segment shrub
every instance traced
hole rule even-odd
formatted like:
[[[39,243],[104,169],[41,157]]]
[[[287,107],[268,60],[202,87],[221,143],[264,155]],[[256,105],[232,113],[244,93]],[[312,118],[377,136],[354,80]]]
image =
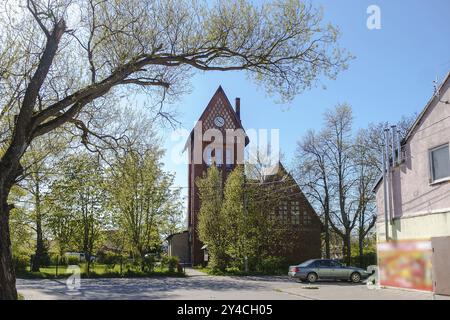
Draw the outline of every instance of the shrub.
[[[352,266],[356,266],[365,269],[370,265],[376,265],[377,263],[377,257],[376,252],[364,252],[362,258],[362,262],[360,259],[359,255],[355,256],[352,256],[351,259],[350,263]]]
[[[161,262],[162,266],[168,268],[169,272],[175,272],[175,270],[179,264],[179,258],[175,256],[164,256]]]
[[[24,254],[18,254],[13,256],[13,260],[14,268],[17,274],[18,273],[25,272],[30,264],[30,258],[28,255]]]
[[[285,272],[286,266],[287,264],[285,259],[281,257],[272,256],[268,256],[264,258],[263,258],[257,266],[257,271],[267,274],[279,274]]]
[[[153,272],[156,264],[156,258],[150,255],[147,256],[142,259],[142,271],[147,272]]]
[[[56,254],[52,254],[51,256],[50,254],[50,265],[57,266],[55,265],[63,266],[67,266],[68,264],[68,260],[66,256],[61,256]],[[77,264],[78,262],[74,263]]]
[[[97,262],[101,264],[111,265],[115,265],[120,263],[120,256],[114,253],[102,252],[97,255]]]
[[[47,267],[51,264],[51,260],[50,256],[47,251],[45,251],[40,258],[38,262],[37,260],[38,258],[34,255],[32,256],[33,260],[33,263],[37,263],[42,267],[47,266]]]
[[[66,256],[66,260],[65,258],[67,264],[70,265],[78,265],[80,263],[80,259],[78,257],[72,256],[68,256],[67,258]]]
[[[226,272],[232,274],[240,274],[244,272],[238,267],[228,267],[227,269],[226,267]]]

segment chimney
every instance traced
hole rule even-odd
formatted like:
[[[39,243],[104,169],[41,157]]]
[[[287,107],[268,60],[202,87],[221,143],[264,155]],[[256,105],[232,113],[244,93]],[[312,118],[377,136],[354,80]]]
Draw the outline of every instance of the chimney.
[[[236,98],[235,101],[235,111],[237,115],[237,117],[240,121],[241,120],[240,117],[240,98]]]

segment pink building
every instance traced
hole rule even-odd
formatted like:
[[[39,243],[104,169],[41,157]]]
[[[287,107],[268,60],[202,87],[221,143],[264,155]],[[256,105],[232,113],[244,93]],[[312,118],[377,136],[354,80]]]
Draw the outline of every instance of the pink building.
[[[412,126],[407,135],[400,145],[401,152],[394,151],[394,162],[390,156],[391,163],[384,179],[380,179],[375,188],[378,212],[377,227],[380,285],[431,291],[440,294],[450,295],[450,154],[449,150],[450,136],[450,72],[438,88]],[[390,200],[385,205],[385,197]]]

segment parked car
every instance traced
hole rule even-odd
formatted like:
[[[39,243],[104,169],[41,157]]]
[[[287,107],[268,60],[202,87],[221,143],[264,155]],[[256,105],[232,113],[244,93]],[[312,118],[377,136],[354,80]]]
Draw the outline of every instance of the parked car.
[[[290,266],[288,274],[291,278],[296,278],[302,281],[307,281],[311,283],[315,282],[318,280],[342,280],[351,281],[358,284],[360,281],[369,277],[372,274],[363,269],[344,265],[334,260],[328,259],[311,259],[313,260],[308,260],[298,265]]]

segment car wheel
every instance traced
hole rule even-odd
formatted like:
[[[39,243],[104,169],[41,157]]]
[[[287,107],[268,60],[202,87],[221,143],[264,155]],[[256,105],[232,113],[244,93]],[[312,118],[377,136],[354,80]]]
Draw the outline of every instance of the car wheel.
[[[361,280],[361,275],[357,272],[355,272],[351,274],[350,279],[353,283],[359,283]]]
[[[312,283],[316,282],[318,277],[316,273],[309,273],[307,276],[307,278],[308,282]]]

